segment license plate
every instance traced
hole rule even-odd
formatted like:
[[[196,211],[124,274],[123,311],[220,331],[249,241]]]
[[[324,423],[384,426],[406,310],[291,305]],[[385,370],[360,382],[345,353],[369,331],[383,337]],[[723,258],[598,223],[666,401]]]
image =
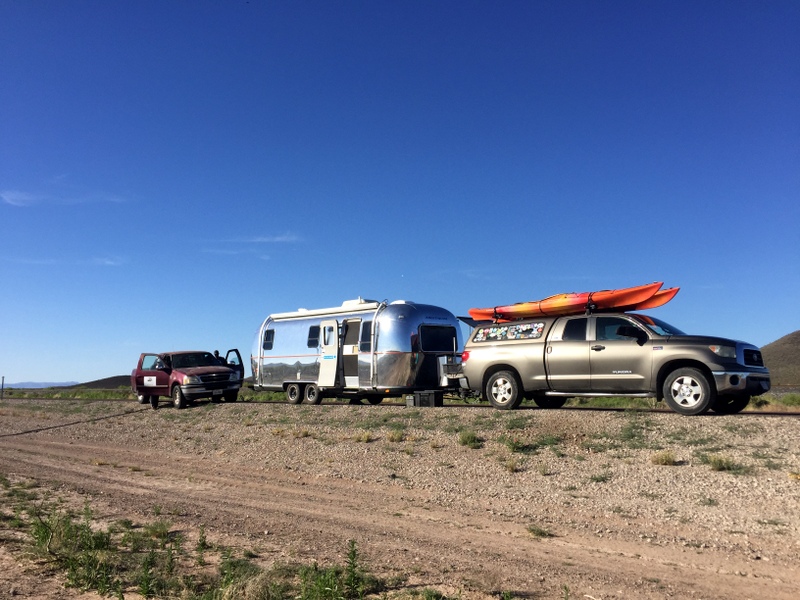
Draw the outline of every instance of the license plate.
[[[212,393],[212,395],[216,396],[218,395],[222,395],[223,391],[221,390],[213,390]]]

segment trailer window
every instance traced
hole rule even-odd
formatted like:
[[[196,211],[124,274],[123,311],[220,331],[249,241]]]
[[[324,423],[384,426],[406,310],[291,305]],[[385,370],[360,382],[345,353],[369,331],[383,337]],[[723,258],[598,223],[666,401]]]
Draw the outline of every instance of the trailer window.
[[[312,348],[317,348],[319,345],[320,330],[320,326],[316,325],[310,327],[308,337],[307,343],[307,347]]]
[[[263,350],[270,350],[273,348],[274,340],[274,335],[275,331],[273,329],[269,329],[265,331],[264,335],[263,346],[262,344]]]
[[[419,327],[420,349],[424,352],[455,352],[457,349],[457,333],[455,328],[450,326],[437,326],[423,325]]]
[[[359,345],[359,352],[371,352],[372,349],[371,344],[371,337],[372,321],[363,321],[361,327],[361,333]]]
[[[324,346],[332,346],[335,342],[335,328],[332,326],[325,326],[324,331]]]

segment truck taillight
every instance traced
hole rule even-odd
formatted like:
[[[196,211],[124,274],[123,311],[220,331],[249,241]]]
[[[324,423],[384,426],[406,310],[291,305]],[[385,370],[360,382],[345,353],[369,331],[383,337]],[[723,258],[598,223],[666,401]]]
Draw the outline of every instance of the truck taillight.
[[[462,351],[461,357],[462,363],[466,362],[468,360],[469,356],[469,351],[464,351],[463,353]]]

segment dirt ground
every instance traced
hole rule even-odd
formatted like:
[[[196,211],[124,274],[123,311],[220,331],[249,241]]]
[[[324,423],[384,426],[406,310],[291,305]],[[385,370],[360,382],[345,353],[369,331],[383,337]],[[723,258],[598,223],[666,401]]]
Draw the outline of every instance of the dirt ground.
[[[365,566],[378,577],[405,576],[399,596],[430,587],[451,598],[484,600],[491,597],[621,599],[800,599],[800,423],[797,416],[772,417],[752,415],[685,417],[674,414],[642,414],[530,409],[510,413],[481,407],[409,408],[402,406],[294,406],[279,404],[204,404],[179,411],[165,404],[158,412],[127,401],[7,400],[0,407],[0,474],[12,481],[33,481],[69,503],[89,502],[98,519],[148,521],[157,511],[191,539],[202,527],[211,542],[253,551],[264,565],[284,561],[343,565],[349,540],[356,540]],[[63,587],[64,577],[32,559],[7,531],[0,530],[0,598],[96,598]],[[724,456],[741,468],[736,472],[712,470],[708,455]],[[459,442],[463,431],[474,431],[483,442],[474,450]],[[656,464],[652,456],[667,452],[674,456],[673,465]]]

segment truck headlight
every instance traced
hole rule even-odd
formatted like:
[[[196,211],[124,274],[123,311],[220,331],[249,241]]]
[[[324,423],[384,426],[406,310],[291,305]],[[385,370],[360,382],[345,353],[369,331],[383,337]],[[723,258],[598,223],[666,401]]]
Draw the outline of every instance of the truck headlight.
[[[231,372],[230,379],[232,381],[237,381],[239,380],[239,376],[237,372],[233,372],[232,374]]]
[[[736,359],[736,348],[732,346],[712,345],[708,347],[714,352],[714,353],[723,358]]]
[[[201,383],[200,377],[196,376],[186,375],[183,380],[183,384],[185,385],[192,384],[197,384]]]

